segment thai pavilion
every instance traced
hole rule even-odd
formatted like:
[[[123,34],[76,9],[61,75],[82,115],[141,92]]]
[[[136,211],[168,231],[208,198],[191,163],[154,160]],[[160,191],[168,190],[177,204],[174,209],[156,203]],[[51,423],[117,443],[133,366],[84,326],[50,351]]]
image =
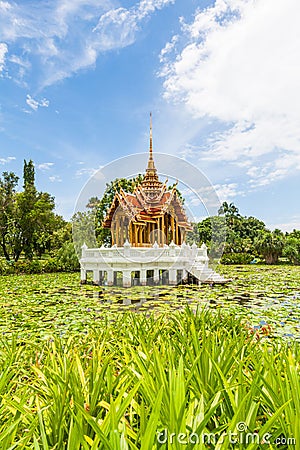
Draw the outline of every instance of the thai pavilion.
[[[85,282],[89,271],[93,272],[93,283],[112,285],[117,284],[117,274],[121,272],[123,286],[128,287],[134,284],[146,285],[148,283],[155,284],[164,283],[175,285],[182,280],[186,280],[189,274],[199,282],[223,283],[225,279],[208,267],[207,247],[203,244],[199,249],[195,243],[191,246],[185,243],[186,235],[192,229],[175,185],[169,190],[167,186],[167,181],[163,183],[159,179],[153,158],[152,137],[152,121],[150,115],[150,138],[149,157],[145,175],[140,184],[136,186],[133,193],[125,192],[120,186],[116,193],[102,225],[111,230],[112,246],[108,248],[89,249],[84,243],[82,247],[82,256],[80,260],[81,270],[81,282]]]
[[[170,190],[167,189],[167,184],[160,181],[157,172],[153,159],[152,140],[152,125],[150,122],[150,140],[149,159],[145,175],[143,181],[137,186],[132,194],[125,192],[121,187],[115,195],[113,202],[103,223],[103,227],[111,229],[112,239],[112,245],[116,245],[121,248],[127,240],[133,247],[151,247],[156,241],[159,246],[169,245],[172,241],[176,245],[181,245],[185,240],[187,232],[192,230],[175,186]]]

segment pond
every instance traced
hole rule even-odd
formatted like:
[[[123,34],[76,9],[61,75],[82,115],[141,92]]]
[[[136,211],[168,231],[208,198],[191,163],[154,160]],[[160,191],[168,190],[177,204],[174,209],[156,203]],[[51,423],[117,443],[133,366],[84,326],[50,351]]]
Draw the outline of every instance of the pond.
[[[33,336],[44,339],[49,339],[54,335],[66,336],[72,333],[87,333],[89,328],[104,327],[106,320],[113,320],[116,314],[130,311],[146,314],[163,314],[167,316],[174,311],[188,306],[193,309],[201,308],[226,309],[238,317],[242,316],[246,325],[256,333],[265,330],[268,337],[300,340],[300,267],[284,266],[271,267],[259,265],[255,266],[219,266],[217,271],[232,279],[231,283],[224,285],[179,286],[175,287],[163,286],[138,286],[129,288],[83,285],[79,284],[80,274],[55,274],[4,276],[0,278],[0,333],[8,337],[15,333],[19,338],[27,338]]]

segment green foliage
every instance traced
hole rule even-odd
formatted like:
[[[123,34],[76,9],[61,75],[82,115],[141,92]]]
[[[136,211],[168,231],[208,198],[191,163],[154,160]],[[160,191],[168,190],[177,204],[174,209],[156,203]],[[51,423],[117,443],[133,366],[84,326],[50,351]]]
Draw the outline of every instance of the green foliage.
[[[0,258],[0,275],[7,275],[15,273],[15,266],[14,261],[7,261],[6,259]]]
[[[72,226],[73,240],[75,248],[77,255],[81,255],[81,248],[84,243],[91,248],[95,248],[97,245],[95,231],[95,223],[96,213],[95,208],[87,211],[75,213],[71,219]]]
[[[255,246],[254,242],[259,233],[266,230],[265,224],[261,221],[253,217],[241,216],[237,207],[232,202],[228,205],[225,201],[222,206],[225,215],[227,230],[225,250],[225,254],[234,253],[246,253],[253,254],[255,251]]]
[[[223,214],[228,217],[238,217],[239,215],[239,210],[233,203],[229,203],[225,201],[219,209],[218,213],[219,215],[223,215]]]
[[[276,229],[272,232],[268,231],[261,232],[255,240],[255,246],[258,252],[264,257],[267,264],[276,264],[280,255],[281,257],[284,246],[284,235],[280,230]]]
[[[283,255],[286,256],[291,263],[298,265],[300,264],[300,231],[295,229],[292,233],[288,234],[285,240],[285,245],[283,251]]]
[[[80,254],[80,247],[85,242],[90,248],[99,245],[111,246],[111,230],[102,228],[102,223],[111,205],[116,192],[121,188],[128,192],[133,192],[136,186],[143,179],[142,175],[129,179],[117,179],[107,185],[104,195],[100,200],[96,197],[90,199],[87,212],[79,212],[74,215],[70,223],[65,222],[62,218],[54,213],[54,198],[46,192],[38,192],[35,186],[35,174],[33,161],[24,161],[23,175],[24,181],[22,192],[17,192],[18,178],[13,172],[4,172],[0,181],[0,251],[7,261],[18,261],[21,256],[33,261],[37,256],[40,260],[44,254],[52,255],[53,259],[47,263],[42,262],[40,267],[35,261],[31,266],[22,261],[15,266],[1,261],[0,266],[0,273],[11,273],[18,272],[31,273],[56,270],[78,270],[77,258],[72,255],[72,229],[77,254]],[[191,243],[195,240],[200,246],[203,241],[208,246],[209,256],[213,259],[224,253],[222,260],[223,264],[240,263],[247,263],[252,260],[253,255],[261,255],[269,265],[276,263],[281,255],[285,256],[292,264],[300,264],[300,231],[295,230],[284,238],[283,234],[278,230],[271,232],[267,230],[263,222],[254,217],[247,217],[240,214],[238,208],[232,203],[224,202],[219,211],[225,218],[218,216],[208,218],[197,224],[193,224],[193,232],[187,235],[187,242]],[[176,194],[183,200],[180,192]]]
[[[215,216],[205,219],[197,224],[196,229],[194,225],[193,238],[198,238],[195,240],[199,245],[203,242],[207,245],[210,257],[214,258],[222,254],[223,248],[226,241],[227,226],[225,221],[223,217]]]
[[[228,440],[229,432],[236,433],[240,422],[245,423],[246,433],[272,434],[272,440],[281,435],[300,439],[299,426],[300,414],[298,365],[299,349],[296,343],[290,346],[276,342],[265,344],[253,336],[245,325],[232,314],[200,310],[196,314],[187,309],[167,317],[163,315],[157,317],[131,314],[115,315],[113,321],[103,321],[86,335],[78,334],[65,339],[56,337],[41,342],[31,339],[20,341],[14,336],[11,342],[2,339],[0,350],[1,379],[0,384],[1,407],[0,412],[0,445],[3,450],[11,448],[77,450],[107,450],[171,448],[179,450],[183,446],[175,440],[170,444],[171,433],[186,433],[187,441],[184,447],[188,450],[195,448],[195,444],[187,439],[192,432],[201,437],[211,435],[213,448],[230,450],[236,447]],[[240,448],[254,449],[259,447],[250,443]],[[167,444],[158,444],[158,432],[161,439],[167,438]]]
[[[42,273],[43,271],[43,265],[41,261],[37,260],[18,260],[14,265],[15,272],[20,274],[27,273],[27,274]]]
[[[253,256],[247,253],[231,253],[227,254],[223,254],[222,258],[221,259],[221,263],[226,265],[231,264],[250,264],[251,262],[254,258]]]
[[[23,186],[25,191],[31,189],[29,188],[34,188],[35,184],[35,170],[33,161],[31,160],[27,163],[26,159],[25,161],[24,159],[23,174],[23,178],[24,184]]]
[[[300,330],[297,325],[300,319],[299,296],[300,273],[297,267],[279,265],[275,266],[250,265],[244,266],[231,266],[219,265],[218,271],[222,272],[226,279],[233,279],[227,286],[203,284],[199,289],[188,285],[178,287],[158,286],[154,288],[150,286],[144,287],[138,286],[127,289],[117,287],[93,286],[91,276],[89,284],[80,285],[78,273],[46,273],[34,275],[16,275],[0,277],[0,310],[6,316],[0,323],[0,336],[4,331],[7,336],[16,331],[24,339],[28,334],[43,337],[54,334],[79,332],[83,333],[106,317],[113,320],[116,313],[129,311],[137,311],[147,315],[152,313],[170,315],[176,310],[183,310],[188,304],[193,310],[202,305],[231,313],[238,317],[242,316],[248,324],[260,328],[261,319],[271,324],[273,339],[286,335],[288,339],[300,339]],[[49,260],[40,260],[43,265],[43,271],[46,272],[45,266]]]
[[[55,252],[66,242],[71,242],[72,240],[72,223],[70,222],[65,222],[60,216],[56,216],[57,225],[50,235],[50,242],[49,246],[51,251]]]
[[[79,270],[79,264],[78,259],[75,253],[73,244],[69,242],[64,244],[63,246],[59,251],[57,256],[41,260],[35,259],[31,260],[25,259],[20,259],[17,261],[7,261],[0,257],[0,275],[25,274],[38,274],[42,273],[65,272],[73,272]]]
[[[266,231],[265,224],[261,221],[252,216],[248,217],[240,215],[238,208],[232,203],[224,202],[222,206],[219,210],[219,216],[215,217],[210,217],[197,224],[198,243],[205,242],[210,252],[210,256],[215,253],[221,253],[220,251],[224,246],[224,252],[222,260],[225,264],[239,263],[240,264],[247,264],[252,260],[257,248],[255,242],[260,233]],[[221,215],[225,216],[225,225],[224,219]]]
[[[15,250],[15,242],[17,235],[16,212],[16,189],[18,182],[18,177],[14,173],[10,172],[4,172],[3,177],[0,181],[0,237],[1,237],[0,241],[2,250],[4,255],[7,260],[10,260],[10,256]]]
[[[71,242],[67,242],[61,247],[57,253],[56,257],[57,259],[59,268],[64,271],[68,272],[72,272],[78,270],[79,270],[80,264],[79,266],[79,261],[76,253],[75,250],[74,244]]]
[[[42,254],[51,249],[51,237],[53,232],[56,231],[65,224],[62,218],[58,216],[54,213],[54,198],[45,192],[38,192],[34,184],[34,165],[31,159],[28,163],[24,160],[24,189],[21,193],[16,191],[18,181],[18,177],[13,173],[4,172],[0,184],[0,243],[4,257],[8,260],[18,261],[22,253],[27,259],[32,260],[35,254],[40,257]]]
[[[63,269],[58,261],[59,260],[55,257],[51,257],[44,260],[42,260],[42,272],[45,273],[51,273],[56,272],[63,271]]]

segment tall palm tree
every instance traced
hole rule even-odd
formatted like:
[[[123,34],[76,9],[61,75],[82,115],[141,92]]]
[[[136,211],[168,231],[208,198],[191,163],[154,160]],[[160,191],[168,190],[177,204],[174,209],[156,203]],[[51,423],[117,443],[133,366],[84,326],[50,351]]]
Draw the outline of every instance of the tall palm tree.
[[[264,257],[267,264],[276,264],[280,255],[281,257],[284,244],[284,235],[280,230],[276,229],[272,232],[268,230],[260,232],[260,235],[256,238],[255,243],[255,247],[258,252]]]

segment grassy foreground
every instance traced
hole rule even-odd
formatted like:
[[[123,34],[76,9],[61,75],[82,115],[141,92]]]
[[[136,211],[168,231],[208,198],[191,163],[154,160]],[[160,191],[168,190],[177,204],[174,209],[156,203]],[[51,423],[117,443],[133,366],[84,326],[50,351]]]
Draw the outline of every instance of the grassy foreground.
[[[290,344],[264,337],[257,338],[245,324],[228,311],[213,311],[204,309],[196,313],[187,308],[170,315],[149,316],[131,313],[119,314],[103,323],[103,327],[89,330],[87,335],[74,335],[64,339],[59,337],[45,341],[2,338],[0,345],[0,450],[15,449],[87,450],[164,449],[215,449],[300,448],[300,406],[299,343]]]

